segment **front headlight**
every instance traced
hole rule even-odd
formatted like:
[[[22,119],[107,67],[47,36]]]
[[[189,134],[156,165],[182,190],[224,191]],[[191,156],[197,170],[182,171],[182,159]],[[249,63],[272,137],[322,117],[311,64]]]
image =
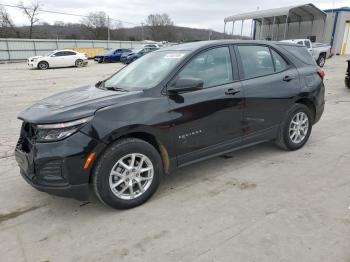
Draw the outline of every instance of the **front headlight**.
[[[68,137],[80,129],[81,127],[92,119],[92,115],[91,117],[88,117],[68,122],[53,124],[49,124],[37,125],[35,126],[36,132],[36,141],[41,142],[45,142],[56,141],[61,140]]]

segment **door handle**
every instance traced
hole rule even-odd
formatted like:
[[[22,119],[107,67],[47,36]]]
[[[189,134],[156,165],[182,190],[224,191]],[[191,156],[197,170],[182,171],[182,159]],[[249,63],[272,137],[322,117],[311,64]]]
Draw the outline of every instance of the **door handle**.
[[[290,81],[294,79],[296,77],[290,76],[285,76],[283,79],[283,81],[289,82]]]
[[[240,90],[232,89],[234,88],[230,88],[224,93],[227,95],[235,95],[235,94],[240,92]]]

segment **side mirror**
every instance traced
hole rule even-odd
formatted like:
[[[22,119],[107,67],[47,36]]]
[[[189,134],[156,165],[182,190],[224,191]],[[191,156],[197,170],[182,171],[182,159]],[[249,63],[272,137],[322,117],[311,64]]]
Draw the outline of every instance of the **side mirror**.
[[[203,89],[204,84],[203,80],[196,78],[177,78],[168,89],[168,92],[175,94],[177,93],[193,91]]]

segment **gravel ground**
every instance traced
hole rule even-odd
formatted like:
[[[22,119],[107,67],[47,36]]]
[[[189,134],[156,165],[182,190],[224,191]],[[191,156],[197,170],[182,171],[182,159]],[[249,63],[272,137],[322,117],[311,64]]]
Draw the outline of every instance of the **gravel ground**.
[[[98,64],[91,62],[87,68],[70,68],[41,71],[28,69],[24,63],[0,65],[0,151],[0,261],[269,261],[328,261],[350,261],[350,91],[344,87],[345,58],[335,57],[326,62],[326,110],[320,122],[315,126],[309,141],[303,149],[295,152],[285,152],[268,143],[235,152],[226,157],[217,157],[179,170],[164,178],[158,191],[149,202],[132,210],[118,211],[105,207],[94,198],[88,203],[48,195],[31,188],[21,177],[13,156],[13,150],[19,133],[20,121],[15,118],[19,112],[36,101],[55,93],[82,85],[96,82],[121,68],[121,64]]]

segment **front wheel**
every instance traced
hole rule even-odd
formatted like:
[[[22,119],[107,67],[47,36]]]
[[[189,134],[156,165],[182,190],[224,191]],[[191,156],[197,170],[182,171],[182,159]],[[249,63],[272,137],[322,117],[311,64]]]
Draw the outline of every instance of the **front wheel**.
[[[49,64],[45,61],[41,61],[40,63],[39,61],[38,68],[38,69],[45,70],[49,68]]]
[[[300,104],[294,104],[287,114],[285,119],[280,128],[280,131],[276,140],[276,144],[280,147],[287,150],[295,150],[299,149],[304,146],[308,139],[311,133],[313,121],[312,114],[307,106]]]
[[[144,203],[152,196],[158,187],[162,171],[162,162],[158,151],[150,144],[142,140],[134,138],[128,138],[117,141],[110,146],[98,161],[93,174],[93,182],[95,193],[100,200],[107,205],[119,209],[123,209],[135,207]]]

